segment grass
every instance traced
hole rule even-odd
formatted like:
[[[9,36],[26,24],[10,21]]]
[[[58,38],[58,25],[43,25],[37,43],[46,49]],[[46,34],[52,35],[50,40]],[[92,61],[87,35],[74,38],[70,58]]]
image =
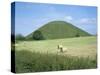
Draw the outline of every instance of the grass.
[[[96,37],[94,36],[90,36],[92,37],[87,37],[71,38],[49,40],[35,41],[25,41],[21,42],[19,41],[15,47],[15,65],[16,71],[17,73],[32,72],[48,71],[52,71],[67,70],[83,69],[87,69],[96,68],[97,66],[97,57],[95,56],[97,56]],[[68,48],[67,52],[61,53],[57,50],[57,46],[58,44],[62,44],[63,46]]]
[[[90,59],[89,57],[85,58],[74,57],[70,56],[57,55],[53,54],[44,54],[27,51],[23,50],[21,51],[16,51],[16,72],[19,73],[34,72],[49,71],[55,71],[64,70],[68,70],[83,69],[88,69],[95,68],[97,67],[97,63],[96,58],[94,59]]]
[[[52,53],[56,54],[59,53],[57,47],[57,45],[61,44],[62,45],[67,48],[68,48],[67,52],[64,53],[64,55],[82,56],[82,57],[89,56],[93,58],[96,54],[97,53],[96,49],[97,51],[97,44],[96,37],[94,36],[90,36],[92,37],[84,37],[74,38],[60,39],[50,40],[36,41],[28,41],[20,42],[16,43],[19,45],[17,47],[16,45],[16,50],[26,50],[34,52],[45,53]]]
[[[64,21],[53,21],[51,22],[50,22],[44,25],[38,29],[36,30],[40,31],[45,39],[54,39],[67,38],[76,37],[77,35],[82,36],[90,36],[90,34],[86,32],[79,28],[78,28],[71,24]],[[33,32],[26,37],[28,39],[32,39],[32,36],[34,32]]]

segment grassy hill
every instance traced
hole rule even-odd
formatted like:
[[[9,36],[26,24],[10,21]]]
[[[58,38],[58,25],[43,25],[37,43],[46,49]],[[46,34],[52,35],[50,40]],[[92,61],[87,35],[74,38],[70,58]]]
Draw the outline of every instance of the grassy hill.
[[[83,30],[76,27],[71,24],[64,21],[54,21],[50,22],[45,25],[44,25],[40,28],[37,30],[40,31],[42,33],[45,39],[54,39],[67,38],[73,37],[84,36],[89,36],[90,34],[84,31]],[[32,34],[35,32],[33,32],[30,34],[25,38],[32,39]]]

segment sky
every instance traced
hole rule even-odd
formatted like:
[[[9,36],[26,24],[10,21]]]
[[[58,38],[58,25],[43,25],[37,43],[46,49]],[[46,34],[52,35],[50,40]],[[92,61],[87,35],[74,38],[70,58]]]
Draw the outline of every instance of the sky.
[[[58,20],[56,21],[64,21],[68,22],[81,29],[82,29],[87,32],[94,35],[97,34],[97,7],[91,6],[84,6],[74,5],[70,5],[54,4],[50,4],[36,3],[20,2],[16,2],[15,5],[15,34],[21,34],[25,36],[26,36],[32,32],[39,28],[45,24],[47,24],[49,22]],[[13,11],[12,14],[14,13]]]

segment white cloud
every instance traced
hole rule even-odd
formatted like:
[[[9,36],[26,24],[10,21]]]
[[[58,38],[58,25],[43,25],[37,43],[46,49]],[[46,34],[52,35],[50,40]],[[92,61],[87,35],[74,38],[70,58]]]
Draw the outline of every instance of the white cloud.
[[[95,18],[83,18],[79,20],[79,23],[84,24],[96,24],[97,23],[97,19]]]
[[[72,16],[69,16],[65,17],[65,19],[69,21],[73,20]]]

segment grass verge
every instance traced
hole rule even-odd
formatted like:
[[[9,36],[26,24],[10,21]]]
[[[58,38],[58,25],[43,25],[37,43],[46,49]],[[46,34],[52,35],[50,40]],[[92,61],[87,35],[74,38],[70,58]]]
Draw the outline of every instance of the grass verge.
[[[16,73],[20,73],[35,72],[50,71],[54,71],[65,70],[69,70],[84,69],[89,69],[96,68],[97,66],[97,61],[96,57],[95,59],[88,58],[90,57],[84,58],[80,57],[79,59],[79,57],[67,56],[62,55],[48,54],[48,53],[46,54],[38,53],[25,50],[20,50],[22,51],[15,51],[15,65]]]

